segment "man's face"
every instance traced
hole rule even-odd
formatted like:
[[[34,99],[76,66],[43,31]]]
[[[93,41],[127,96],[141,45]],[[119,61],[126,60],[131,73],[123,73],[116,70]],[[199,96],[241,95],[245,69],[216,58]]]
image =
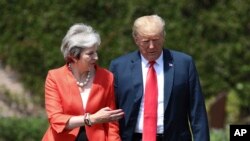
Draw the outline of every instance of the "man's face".
[[[164,35],[163,33],[159,33],[157,34],[145,35],[141,35],[137,34],[134,38],[135,42],[139,48],[140,51],[144,58],[148,60],[149,61],[153,61],[157,59],[158,59],[161,54],[164,43]]]

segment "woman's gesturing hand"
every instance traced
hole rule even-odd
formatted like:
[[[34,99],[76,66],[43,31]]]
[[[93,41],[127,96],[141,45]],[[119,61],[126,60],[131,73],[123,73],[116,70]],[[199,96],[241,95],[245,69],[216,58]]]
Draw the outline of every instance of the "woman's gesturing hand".
[[[116,121],[120,119],[124,116],[124,111],[123,113],[122,109],[120,109],[112,110],[111,108],[107,107],[100,109],[99,111],[94,114],[91,114],[90,116],[90,120],[92,124],[101,123],[109,122],[113,121]]]

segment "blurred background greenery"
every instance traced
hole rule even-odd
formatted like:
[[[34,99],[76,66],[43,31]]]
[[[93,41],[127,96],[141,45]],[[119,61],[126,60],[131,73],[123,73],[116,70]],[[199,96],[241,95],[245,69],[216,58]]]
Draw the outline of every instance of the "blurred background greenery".
[[[59,0],[49,0],[45,1],[37,0],[0,0],[0,29],[1,33],[0,44],[0,59],[2,68],[14,71],[18,74],[18,80],[23,84],[26,91],[28,91],[30,99],[34,106],[27,113],[28,104],[19,98],[16,98],[15,94],[3,86],[0,87],[0,100],[7,104],[14,103],[21,114],[18,116],[8,116],[0,110],[0,141],[14,140],[19,141],[35,141],[40,140],[46,129],[48,124],[44,110],[44,81],[48,70],[63,65],[64,61],[59,49],[62,39],[69,27],[73,24],[82,22],[93,26],[101,35],[102,40],[101,47],[99,51],[99,64],[104,67],[108,68],[110,61],[116,57],[136,49],[131,36],[131,29],[134,19],[140,16],[148,14],[158,14],[166,20],[166,38],[165,47],[171,49],[182,51],[192,55],[196,62],[209,115],[211,134],[211,141],[225,141],[229,140],[229,134],[228,132],[230,124],[250,124],[250,66],[249,62],[250,58],[250,0],[152,0],[148,1],[142,0],[111,0],[107,1],[93,0],[79,0],[75,1]],[[211,110],[216,103],[219,103],[218,111]],[[218,117],[214,119],[213,112]],[[220,120],[220,124],[215,122]]]

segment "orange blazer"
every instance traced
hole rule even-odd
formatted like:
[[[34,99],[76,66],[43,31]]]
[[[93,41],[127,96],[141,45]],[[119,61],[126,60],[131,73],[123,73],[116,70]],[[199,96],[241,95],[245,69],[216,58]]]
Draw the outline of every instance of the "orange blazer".
[[[88,100],[85,110],[83,109],[83,105],[78,87],[76,84],[76,81],[70,70],[68,68],[65,64],[62,68],[54,69],[49,71],[45,83],[45,106],[49,122],[49,126],[44,136],[43,137],[42,141],[74,141],[78,133],[80,128],[75,128],[71,130],[66,130],[65,127],[68,120],[73,116],[83,115],[84,113],[88,113],[93,114],[99,110],[104,107],[109,107],[115,110],[115,105],[114,90],[113,85],[114,81],[112,73],[107,70],[100,67],[96,66],[96,72]],[[119,135],[118,122],[109,122],[111,123],[95,124],[90,127],[86,126],[86,134],[89,140],[90,141],[119,141],[121,140]]]

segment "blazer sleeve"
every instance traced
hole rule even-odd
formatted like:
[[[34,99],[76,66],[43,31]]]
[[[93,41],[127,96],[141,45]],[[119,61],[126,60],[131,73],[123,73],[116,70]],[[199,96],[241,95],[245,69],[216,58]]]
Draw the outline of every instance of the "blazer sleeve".
[[[52,128],[58,133],[62,132],[65,129],[66,125],[66,124],[71,117],[71,115],[67,115],[63,113],[62,99],[60,97],[57,84],[56,82],[56,78],[53,74],[50,70],[46,78],[45,85],[45,106],[49,122]]]
[[[194,141],[209,141],[209,131],[207,115],[205,105],[204,98],[202,94],[201,88],[197,71],[193,59],[190,63],[189,70],[189,89],[190,97],[189,101],[190,105],[189,114],[190,123],[193,135]]]
[[[109,122],[108,125],[108,141],[121,141],[119,134],[119,129],[118,122]],[[107,106],[111,108],[112,109],[116,109],[115,101],[114,90],[114,80],[112,76],[112,81],[110,82],[112,82],[109,88],[108,92],[109,96],[107,104]]]

